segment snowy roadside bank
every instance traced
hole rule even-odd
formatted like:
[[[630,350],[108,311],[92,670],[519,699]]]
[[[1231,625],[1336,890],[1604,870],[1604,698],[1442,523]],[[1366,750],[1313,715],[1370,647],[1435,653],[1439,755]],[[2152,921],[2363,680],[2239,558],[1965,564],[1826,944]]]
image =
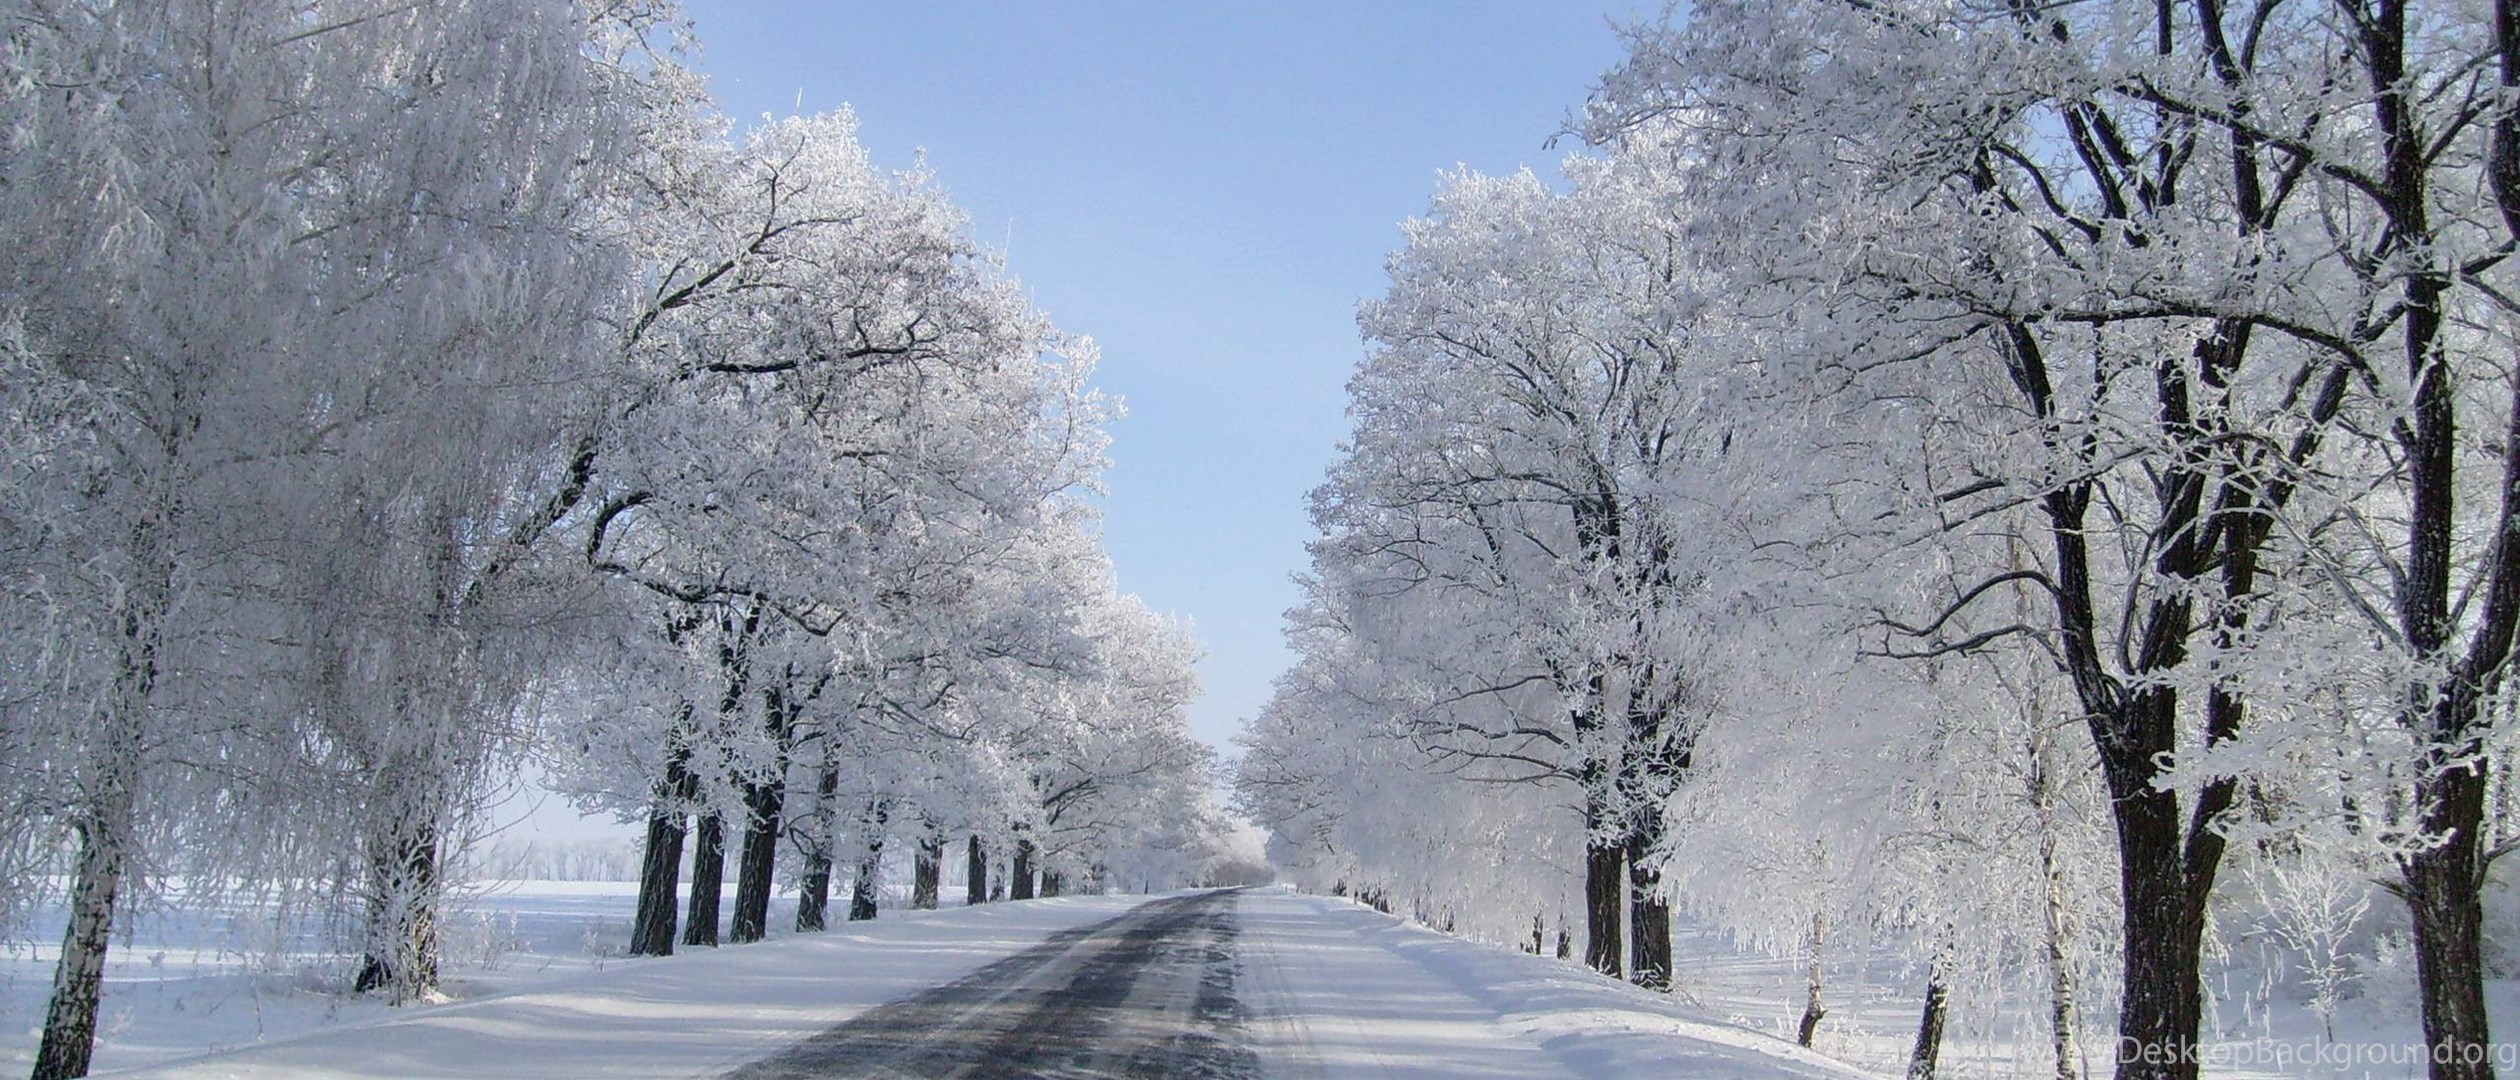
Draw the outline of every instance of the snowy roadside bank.
[[[403,1010],[342,993],[310,973],[339,968],[338,958],[306,954],[303,967],[244,958],[242,933],[217,912],[175,913],[142,923],[133,946],[116,945],[99,1075],[166,1078],[354,1076],[451,1077],[702,1076],[732,1066],[876,1005],[959,977],[1065,930],[1119,914],[1146,897],[1079,897],[918,912],[887,906],[881,919],[807,937],[781,933],[791,913],[776,912],[771,941],[658,959],[621,959],[634,884],[503,881],[478,891],[450,925],[449,1005]],[[1914,1025],[1913,972],[1834,963],[1820,1055],[1794,1048],[1786,1037],[1806,975],[1792,959],[1745,953],[1700,930],[1677,936],[1681,995],[1645,993],[1563,962],[1441,933],[1343,900],[1272,889],[1249,890],[1238,899],[1237,987],[1247,1036],[1275,1076],[1315,1080],[1355,1077],[1742,1077],[1783,1080],[1896,1075]],[[2336,1067],[2303,1054],[2404,1043],[2414,1037],[2394,984],[2375,983],[2344,1004],[2331,1037],[2306,1010],[2270,999],[2269,988],[2224,1010],[2240,1027],[2216,1042],[2205,1072],[2218,1080],[2409,1075],[2382,1062]],[[23,947],[0,962],[0,1007],[8,1013],[0,1069],[21,1074],[33,1048],[50,953]],[[2040,1074],[2024,1032],[1969,1027],[1946,1034],[1945,1076],[2002,1077]],[[2512,1027],[2520,984],[2494,982],[2494,1018]],[[2100,1074],[2108,1064],[2105,1029],[2087,1032],[2086,1057]],[[2268,1057],[2269,1048],[2295,1055],[2289,1066]]]
[[[1593,1080],[1632,1077],[1901,1077],[1915,1030],[1922,975],[1883,958],[1831,960],[1827,969],[1828,1016],[1814,1054],[1791,1045],[1807,974],[1800,958],[1762,954],[1731,943],[1714,930],[1684,926],[1674,936],[1678,993],[1661,996],[1592,974],[1577,965],[1445,933],[1341,899],[1268,890],[1305,909],[1294,954],[1316,953],[1328,938],[1353,938],[1389,951],[1385,967],[1420,967],[1472,1002],[1461,1006],[1557,1059],[1526,1072],[1496,1069],[1501,1049],[1454,1054],[1464,1072],[1421,1075],[1502,1076],[1558,1075],[1557,1068]],[[2422,1066],[2403,1059],[2423,1046],[2411,1002],[2412,972],[2390,970],[2360,980],[2336,1012],[2332,1031],[2263,966],[2264,957],[2225,957],[2210,970],[2208,1037],[2200,1050],[2201,1073],[2212,1080],[2403,1080],[2424,1075]],[[1322,967],[1305,990],[1319,1002],[1345,995],[1356,1017],[1331,1016],[1312,1042],[1325,1058],[1373,1059],[1415,1039],[1435,1048],[1464,1039],[1468,1026],[1410,1028],[1371,1008],[1371,972],[1352,959],[1334,965],[1317,956],[1286,965]],[[1940,1075],[1971,1080],[2054,1077],[2039,1017],[2007,1013],[1945,1032]],[[2081,1075],[2105,1077],[2113,1070],[2111,1016],[2088,1017],[2077,1057]],[[2520,979],[2493,979],[2486,984],[2493,1031],[2520,1031]]]
[[[826,934],[780,937],[761,944],[686,951],[674,957],[610,961],[601,968],[523,979],[483,996],[444,1005],[402,1010],[370,1008],[348,1022],[241,1050],[188,1057],[100,1074],[160,1080],[369,1076],[407,1078],[691,1077],[724,1070],[873,1005],[956,977],[1034,944],[1058,931],[1111,917],[1147,898],[1117,896],[1066,898],[922,912],[888,912],[876,922],[848,924]]]
[[[1350,1077],[1438,1077],[1726,1078],[1730,1080],[1869,1080],[1873,1076],[1754,1029],[1711,1017],[1678,999],[1627,986],[1558,960],[1524,954],[1443,934],[1344,900],[1266,889],[1245,893],[1241,907],[1243,959],[1264,1058],[1301,1059],[1292,1074],[1310,1080],[1345,1080]]]
[[[122,1057],[101,1074],[149,1080],[346,1077],[453,1078],[695,1077],[720,1073],[873,1007],[956,979],[1071,928],[1107,919],[1147,900],[1139,896],[1081,897],[900,913],[822,933],[658,958],[547,965],[537,973],[537,911],[613,898],[547,896],[519,888],[509,920],[518,929],[526,962],[508,971],[469,973],[453,981],[473,995],[450,1004],[397,1011],[363,1000],[307,993],[332,1014],[296,1016],[258,1046],[245,1009],[144,1008],[134,1027],[174,1022],[196,1046],[247,1046],[180,1057],[174,1032],[108,1044]],[[1562,963],[1443,935],[1341,900],[1261,888],[1238,897],[1237,987],[1246,1033],[1269,1075],[1327,1080],[1357,1077],[1491,1078],[1716,1076],[1749,1080],[1856,1080],[1867,1075],[1756,1030],[1700,1013],[1683,1001],[1639,991]],[[144,1001],[151,988],[133,983],[121,994]]]

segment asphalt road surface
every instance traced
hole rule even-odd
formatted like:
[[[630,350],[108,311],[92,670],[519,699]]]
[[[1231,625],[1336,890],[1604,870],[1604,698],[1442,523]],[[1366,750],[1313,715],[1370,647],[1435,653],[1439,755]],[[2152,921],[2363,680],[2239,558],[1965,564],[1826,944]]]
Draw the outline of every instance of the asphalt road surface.
[[[727,1075],[728,1080],[804,1080],[810,1078],[1009,1080],[1016,1078],[1157,1077],[1196,1080],[1255,1080],[1259,1060],[1245,1036],[1246,1017],[1235,993],[1236,891],[1220,891],[1153,901],[1107,921],[1066,932],[952,983],[867,1012]]]

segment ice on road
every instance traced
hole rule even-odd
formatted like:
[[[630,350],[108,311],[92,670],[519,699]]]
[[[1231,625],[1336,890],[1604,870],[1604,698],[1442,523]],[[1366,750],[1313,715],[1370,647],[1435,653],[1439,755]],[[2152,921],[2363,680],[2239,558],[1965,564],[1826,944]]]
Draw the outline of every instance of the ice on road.
[[[1207,1080],[1422,1078],[1718,1077],[1745,1080],[1854,1080],[1865,1075],[1766,1035],[1697,1015],[1674,999],[1625,986],[1565,963],[1465,942],[1340,901],[1265,888],[1156,898],[1079,898],[934,911],[757,945],[647,961],[540,987],[124,1075],[170,1079],[376,1077],[544,1080],[585,1077],[798,1080],[808,1077],[1183,1077]]]

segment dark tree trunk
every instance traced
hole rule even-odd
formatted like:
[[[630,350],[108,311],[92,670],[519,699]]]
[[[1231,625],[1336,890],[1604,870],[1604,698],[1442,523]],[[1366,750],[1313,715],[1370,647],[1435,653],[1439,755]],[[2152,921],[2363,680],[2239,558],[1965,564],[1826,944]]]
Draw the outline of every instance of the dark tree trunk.
[[[800,932],[817,932],[826,929],[833,866],[834,824],[834,804],[838,783],[838,771],[836,765],[825,765],[817,780],[815,805],[812,819],[814,832],[805,849],[806,868],[799,878],[799,900],[796,929]]]
[[[120,837],[112,834],[113,824],[98,825],[92,819],[81,828],[80,852],[72,894],[72,909],[32,1076],[33,1080],[67,1080],[88,1075],[99,1011],[103,973],[125,861]]]
[[[799,879],[799,897],[796,928],[799,933],[818,932],[827,929],[827,922],[831,880],[831,860],[826,854],[819,857],[809,857],[807,870]]]
[[[1018,839],[1009,876],[1009,897],[1014,900],[1028,900],[1034,897],[1033,863],[1035,856],[1035,847],[1029,839]]]
[[[1626,908],[1624,821],[1612,807],[1613,789],[1622,777],[1613,762],[1595,758],[1582,762],[1577,771],[1577,782],[1584,795],[1585,862],[1586,966],[1600,973],[1619,978],[1623,973],[1622,923]],[[1597,675],[1588,682],[1588,705],[1574,711],[1570,721],[1581,742],[1600,730],[1602,726],[1603,679]],[[1579,509],[1579,533],[1590,527]]]
[[[850,921],[865,921],[875,919],[878,913],[878,888],[884,837],[879,831],[869,837],[852,883],[850,907],[848,917]]]
[[[1047,898],[1052,898],[1060,896],[1064,888],[1063,876],[1057,872],[1045,870],[1041,875],[1041,887],[1040,896]]]
[[[669,955],[673,952],[677,917],[680,866],[685,838],[684,817],[678,812],[661,808],[651,811],[643,854],[640,887],[630,949],[630,955]]]
[[[848,917],[850,921],[867,921],[877,917],[882,852],[885,844],[885,830],[889,822],[890,807],[885,800],[878,799],[867,806],[862,816],[860,832],[863,842],[851,887],[851,899]]]
[[[695,837],[688,911],[682,941],[685,946],[717,946],[719,942],[719,912],[724,870],[724,831],[721,816],[710,811],[700,818]]]
[[[934,910],[938,905],[940,886],[943,843],[942,838],[930,834],[920,840],[914,855],[914,871],[911,907],[916,910]]]
[[[2113,790],[2120,855],[2125,954],[2120,1029],[2119,1077],[2123,1080],[2195,1080],[2197,1066],[2194,1050],[2201,1014],[2200,961],[2203,927],[2202,896],[2188,870],[2176,793],[2153,789],[2147,767],[2140,790]]]
[[[1661,892],[1655,852],[1664,839],[1663,806],[1678,788],[1692,761],[1694,731],[1674,729],[1673,714],[1689,700],[1685,688],[1663,664],[1649,661],[1632,665],[1634,685],[1627,708],[1628,744],[1621,756],[1620,795],[1629,815],[1625,855],[1628,880],[1630,948],[1629,976],[1636,985],[1666,992],[1671,986],[1672,969],[1669,907]],[[1647,549],[1656,588],[1668,586],[1669,558],[1658,542]],[[1637,627],[1641,641],[1645,628]]]
[[[2156,688],[2139,692],[2115,728],[2135,733],[2103,756],[2119,850],[2124,958],[2117,1065],[2119,1080],[2195,1080],[2198,1070],[2197,1035],[2202,1016],[2200,974],[2206,904],[2224,843],[2208,826],[2218,809],[2211,785],[2191,821],[2182,817],[2178,793],[2155,787],[2155,754],[2168,754],[2175,745],[2171,690]],[[2127,751],[2133,747],[2147,748],[2139,755]]]
[[[1624,907],[1624,847],[1612,840],[1587,841],[1585,871],[1586,925],[1587,931],[1585,964],[1596,971],[1616,978],[1622,974],[1621,924]]]
[[[747,804],[750,817],[743,837],[735,903],[730,922],[730,940],[737,944],[758,941],[764,936],[774,880],[774,865],[780,832],[780,817],[783,800],[783,783],[758,784],[748,793]]]
[[[1667,901],[1660,895],[1660,873],[1649,868],[1645,855],[1662,839],[1659,815],[1649,815],[1630,838],[1627,853],[1631,910],[1631,979],[1636,985],[1655,990],[1670,990],[1672,969],[1670,911]]]
[[[665,773],[657,781],[643,849],[640,883],[629,955],[669,955],[674,951],[680,896],[680,876],[687,832],[688,806],[696,796],[697,778],[690,770],[691,747],[698,734],[692,704],[687,699],[679,703],[669,739]],[[665,621],[664,638],[678,647],[700,623],[697,614],[679,612]]]
[[[2419,804],[2429,809],[2427,831],[2450,839],[2405,858],[2401,877],[2415,927],[2414,941],[2426,1047],[2431,1056],[2432,1080],[2492,1080],[2495,1074],[2482,986],[2482,855],[2478,838],[2484,813],[2487,782],[2481,756],[2467,768],[2451,767],[2417,784]]]
[[[966,857],[967,888],[966,893],[966,905],[983,904],[988,899],[989,879],[985,848],[979,835],[975,833],[968,838]]]
[[[699,820],[693,859],[692,880],[683,945],[715,947],[719,942],[719,916],[725,869],[726,827],[721,814],[712,809]],[[727,734],[747,690],[749,670],[749,646],[758,628],[761,611],[758,603],[739,620],[732,608],[719,608],[718,658],[721,666],[722,690],[718,708],[718,731]]]
[[[2484,1007],[2480,889],[2485,869],[2483,828],[2488,780],[2480,705],[2501,683],[2520,623],[2520,540],[2510,523],[2520,520],[2520,386],[2514,386],[2500,436],[2499,477],[2479,468],[2496,483],[2502,528],[2491,542],[2490,555],[2458,598],[2477,615],[2464,641],[2454,643],[2453,568],[2457,561],[2458,365],[2441,339],[2448,275],[2428,264],[2404,277],[2406,375],[2413,390],[2407,463],[2407,553],[2397,609],[2403,638],[2416,657],[2447,667],[2446,677],[2409,686],[2402,721],[2425,747],[2427,768],[2415,785],[2415,810],[2437,845],[2401,860],[2401,884],[2411,915],[2431,1080],[2492,1080],[2494,1048]],[[2381,130],[2388,153],[2392,224],[2408,244],[2429,243],[2427,130],[2415,119],[2404,72],[2408,35],[2405,5],[2386,5],[2367,35],[2366,61],[2372,68]],[[2492,186],[2507,232],[2520,238],[2520,123],[2507,110],[2495,119],[2490,150]],[[2509,0],[2497,0],[2493,8],[2499,85],[2506,96],[2520,87],[2520,17]],[[2483,595],[2482,604],[2469,605],[2470,592]]]
[[[383,851],[370,859],[369,947],[354,983],[354,993],[384,989],[396,1005],[427,997],[438,985],[439,932],[437,922],[439,847],[434,824],[405,821],[393,826],[391,838],[378,841]],[[422,807],[407,808],[407,814],[426,813]]]
[[[87,779],[91,802],[77,823],[80,848],[68,899],[71,906],[32,1075],[33,1080],[71,1080],[89,1073],[101,1001],[101,986],[120,894],[137,826],[137,796],[142,779],[143,715],[154,695],[160,637],[172,594],[173,560],[165,526],[173,519],[171,502],[160,499],[160,513],[143,515],[130,537],[130,565],[137,570],[118,620],[116,679],[100,730],[87,733],[95,742],[95,773]]]
[[[630,949],[630,955],[670,955],[674,949],[681,866],[686,836],[687,806],[696,795],[696,777],[689,768],[692,710],[687,702],[679,710],[664,776],[657,783],[655,806],[651,810],[643,853],[640,887]],[[683,625],[669,623],[668,640],[679,641]]]
[[[766,775],[746,787],[747,816],[730,937],[736,944],[760,941],[766,931],[768,909],[774,884],[775,859],[784,827],[785,788],[795,713],[782,687],[774,681],[762,694],[765,733],[777,750]],[[792,666],[785,677],[795,678]]]
[[[2458,413],[2462,367],[2496,381],[2491,358],[2475,357],[2466,366],[2442,336],[2450,274],[2439,260],[2429,219],[2434,130],[2419,117],[2415,86],[2422,80],[2405,69],[2411,40],[2430,31],[2409,28],[2406,3],[2382,3],[2362,30],[2362,56],[2374,87],[2375,122],[2387,154],[2385,205],[2398,250],[2378,253],[2412,265],[2402,276],[2406,375],[2413,399],[2403,427],[2407,546],[2397,612],[2402,638],[2416,658],[2446,669],[2409,687],[2401,719],[2425,749],[2427,768],[2415,785],[2415,809],[2435,846],[2401,860],[2401,885],[2411,913],[2431,1080],[2493,1080],[2495,1055],[2484,1005],[2480,889],[2485,871],[2483,823],[2488,782],[2481,705],[2501,684],[2520,624],[2520,385],[2513,386],[2499,436],[2500,461],[2459,482]],[[2492,121],[2487,173],[2508,242],[2520,238],[2520,118],[2503,108]],[[2500,523],[2472,577],[2454,592],[2459,488],[2496,485]],[[2509,0],[2492,5],[2497,88],[2506,99],[2520,91],[2520,13]],[[2454,613],[2476,613],[2464,639],[2453,643],[2459,621]]]
[[[2190,656],[2199,599],[2235,614],[2213,622],[2217,635],[2237,634],[2266,520],[2281,512],[2290,490],[2264,482],[2260,469],[2219,457],[2221,391],[2246,354],[2250,325],[2223,319],[2184,357],[2164,354],[2152,367],[2159,431],[2177,455],[2155,469],[2149,572],[2154,581],[2120,621],[2099,617],[2086,519],[2093,502],[2108,497],[2093,480],[2077,480],[2045,492],[2039,503],[2055,558],[2042,578],[2055,611],[2057,651],[2083,711],[2109,789],[2120,863],[2124,974],[2117,1045],[2118,1080],[2194,1080],[2197,1073],[2198,977],[2204,906],[2218,872],[2224,843],[2214,826],[2236,791],[2229,778],[2208,783],[2184,819],[2176,793],[2156,789],[2163,759],[2181,752],[2183,720],[2174,675]],[[2010,379],[2032,414],[2051,419],[2060,409],[2043,342],[2027,323],[2009,322],[1998,337]],[[2239,737],[2243,711],[2236,697],[2210,686],[2203,717],[2206,747]],[[2314,447],[2332,408],[2294,443],[2295,453]],[[2235,172],[2243,189],[2254,186],[2252,157]],[[2083,450],[2051,434],[2051,447],[2069,455]]]
[[[1907,1080],[1935,1080],[1947,1008],[1947,993],[1938,964],[1929,973],[1923,1012],[1907,1071]]]

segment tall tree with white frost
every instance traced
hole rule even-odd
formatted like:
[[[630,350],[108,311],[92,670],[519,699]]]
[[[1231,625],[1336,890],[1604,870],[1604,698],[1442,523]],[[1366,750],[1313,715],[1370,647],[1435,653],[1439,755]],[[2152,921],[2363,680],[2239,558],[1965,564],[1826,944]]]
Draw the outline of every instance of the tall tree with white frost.
[[[861,795],[919,836],[1029,828],[1072,877],[1200,815],[1199,755],[1181,727],[1190,646],[1114,591],[1083,498],[1101,470],[1106,404],[1085,385],[1094,352],[1036,312],[925,174],[874,170],[846,113],[765,123],[737,145],[675,54],[688,32],[669,0],[319,0],[263,5],[6,0],[0,17],[0,227],[0,591],[0,926],[21,926],[66,861],[69,915],[35,1075],[84,1075],[93,1050],[106,953],[130,892],[173,881],[304,909],[310,887],[359,904],[356,985],[408,1002],[436,994],[439,908],[487,789],[529,749],[562,750],[556,774],[651,826],[639,951],[668,949],[685,814],[737,850],[736,939],[762,934],[795,775],[811,782],[826,889],[834,807]],[[1010,718],[1045,703],[1072,705],[1054,739]],[[1058,812],[1042,815],[1042,782],[1069,785]]]
[[[1294,634],[1302,662],[1252,728],[1237,797],[1276,831],[1275,851],[1328,882],[1424,881],[1416,818],[1459,808],[1443,780],[1543,779],[1582,791],[1597,861],[1608,807],[1667,833],[1624,852],[1699,913],[1731,923],[1786,912],[1776,940],[1849,916],[1903,936],[1938,988],[2035,956],[2061,1076],[2071,1075],[2077,988],[2112,989],[2088,964],[2116,959],[2121,1077],[2195,1076],[2210,909],[2234,837],[2252,870],[2347,847],[2394,860],[2415,921],[2426,1033],[2437,1078],[2487,1074],[2478,892],[2492,854],[2490,720],[2520,628],[2520,568],[2506,526],[2520,503],[2520,387],[2504,357],[2520,313],[2506,284],[2520,207],[2520,36],[2508,7],[2393,2],[1709,3],[1637,28],[1580,122],[1596,153],[1570,162],[1563,196],[1532,179],[1456,178],[1393,262],[1393,293],[1368,309],[1353,444],[1316,500],[1314,570]],[[2113,911],[2090,907],[2073,852],[2091,840],[2073,812],[2106,813],[2118,871]],[[2030,930],[1963,923],[1988,886]],[[1343,771],[1426,783],[1395,808]],[[1729,883],[1756,879],[1794,904],[1728,902]],[[1629,793],[1616,780],[1685,771],[1689,782]],[[1852,781],[1824,791],[1801,778],[1815,757]],[[1931,1071],[1932,996],[1914,1062]],[[1819,724],[1861,703],[1865,722]]]
[[[1635,31],[1632,60],[1605,83],[1593,116],[1597,136],[1656,127],[1687,149],[1711,248],[1747,254],[1739,283],[1768,291],[1792,321],[1811,384],[1866,413],[1869,431],[1924,430],[1923,452],[1884,508],[1936,545],[1953,543],[1984,518],[2026,515],[2051,548],[2027,568],[1990,568],[1921,616],[1885,619],[1897,650],[1925,656],[1970,652],[2016,632],[2040,636],[2087,714],[2117,824],[2124,930],[2124,1077],[2193,1077],[2200,1008],[2199,955],[2239,775],[2174,786],[2168,763],[2242,739],[2250,712],[2231,658],[2249,655],[2289,548],[2327,513],[2328,496],[2300,482],[2336,432],[2346,390],[2361,372],[2352,343],[2386,329],[2342,323],[2317,289],[2337,283],[2336,267],[2276,239],[2300,229],[2326,178],[2308,160],[2256,135],[2216,130],[2177,101],[2221,101],[2288,131],[2319,106],[2314,14],[2270,4],[2233,14],[2212,3],[2034,8],[2015,5],[1701,6],[1685,29]],[[2028,622],[1986,605],[2016,589],[2044,599],[2050,611]]]
[[[1401,717],[1421,749],[1485,779],[1562,784],[1573,790],[1584,835],[1586,962],[1658,987],[1669,980],[1668,918],[1656,875],[1662,802],[1684,778],[1697,728],[1702,629],[1727,617],[1704,571],[1713,552],[1746,545],[1732,494],[1696,483],[1728,449],[1727,418],[1700,396],[1710,384],[1688,376],[1700,301],[1689,251],[1672,235],[1630,235],[1634,203],[1653,196],[1638,170],[1577,163],[1579,191],[1561,198],[1532,176],[1452,178],[1391,264],[1391,292],[1360,317],[1372,352],[1350,384],[1357,433],[1313,504],[1325,538],[1316,545],[1313,612],[1381,664],[1380,686],[1359,691]],[[1632,957],[1620,933],[1634,923]]]
[[[70,920],[36,1075],[80,1076],[88,1065],[104,951],[139,833],[151,758],[205,725],[196,680],[218,665],[177,664],[172,650],[216,639],[225,618],[269,615],[271,601],[240,555],[335,539],[301,516],[266,517],[275,501],[301,508],[328,497],[320,466],[343,461],[399,462],[399,470],[365,479],[372,497],[343,509],[415,546],[405,617],[436,625],[405,642],[462,666],[470,632],[450,625],[483,552],[465,538],[494,533],[515,463],[496,436],[454,461],[404,441],[425,428],[412,413],[449,406],[474,412],[430,418],[458,435],[516,421],[495,390],[537,379],[508,363],[566,372],[611,271],[575,231],[580,201],[612,142],[583,18],[567,10],[521,3],[317,4],[246,9],[184,2],[155,5],[26,4],[7,12],[10,140],[0,215],[26,242],[6,261],[4,306],[21,315],[42,378],[77,386],[97,407],[74,421],[106,457],[111,489],[89,493],[98,513],[80,539],[104,554],[93,716],[81,725],[77,794],[62,806],[79,838]],[[385,708],[439,732],[479,722],[482,702],[403,700]],[[368,837],[408,855],[429,823]],[[391,484],[389,476],[449,483],[426,493]],[[449,150],[494,132],[507,141],[469,153]],[[369,881],[383,903],[395,886]]]

